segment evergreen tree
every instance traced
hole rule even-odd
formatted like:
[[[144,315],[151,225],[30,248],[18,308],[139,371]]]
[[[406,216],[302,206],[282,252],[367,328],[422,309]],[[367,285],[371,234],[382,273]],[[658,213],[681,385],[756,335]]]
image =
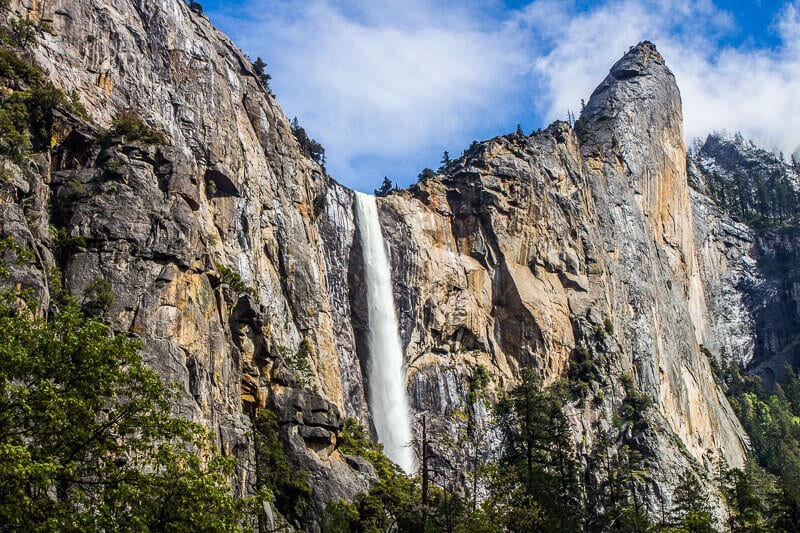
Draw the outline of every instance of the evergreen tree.
[[[324,166],[325,162],[325,149],[320,143],[308,136],[304,128],[300,126],[297,117],[294,117],[290,123],[292,132],[302,152],[310,157],[321,166]]]
[[[721,488],[728,504],[728,525],[730,532],[763,531],[763,524],[762,515],[764,508],[762,501],[758,493],[758,488],[753,478],[754,471],[751,464],[745,470],[737,469],[724,469],[722,473]]]
[[[713,521],[708,500],[703,491],[700,483],[691,471],[686,471],[681,475],[673,497],[673,506],[671,512],[671,520],[674,526],[680,531],[703,533],[714,533]]]
[[[418,175],[418,181],[422,181],[433,178],[436,174],[435,173],[432,169],[425,167]]]
[[[269,82],[273,78],[265,70],[267,64],[263,61],[261,57],[257,57],[257,59],[252,64],[254,71],[257,77],[269,94],[272,95],[272,93]],[[293,126],[294,124],[297,122],[293,122]]]
[[[382,184],[379,189],[374,189],[374,195],[378,197],[384,197],[388,196],[393,189],[393,183],[389,178],[385,176],[383,180]]]
[[[442,157],[441,164],[438,170],[439,173],[444,173],[452,163],[452,161],[447,150],[445,150]]]
[[[26,531],[92,530],[96,531],[145,530],[165,531],[238,530],[248,500],[235,500],[230,493],[229,477],[233,474],[234,460],[222,456],[208,444],[208,436],[202,427],[170,414],[171,394],[156,374],[142,363],[138,344],[122,334],[114,334],[104,323],[84,315],[76,301],[62,296],[61,309],[48,319],[36,318],[24,302],[30,296],[14,288],[3,293],[0,302],[0,524],[9,530]],[[21,254],[21,249],[8,239],[0,243],[0,257],[10,253]],[[2,267],[0,277],[7,276],[8,270]]]
[[[582,518],[582,511],[580,504],[577,463],[569,433],[569,425],[563,413],[561,401],[552,390],[544,391],[537,374],[531,369],[524,369],[522,381],[498,407],[501,425],[505,435],[504,474],[510,479],[517,479],[520,485],[517,489],[519,503],[536,502],[537,516],[541,517],[545,531],[573,531],[579,529]]]

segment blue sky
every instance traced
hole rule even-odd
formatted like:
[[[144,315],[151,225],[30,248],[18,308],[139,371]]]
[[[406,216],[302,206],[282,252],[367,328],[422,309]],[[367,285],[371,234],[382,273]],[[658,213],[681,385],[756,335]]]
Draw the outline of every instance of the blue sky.
[[[675,74],[683,97],[687,141],[715,130],[740,131],[767,147],[790,154],[800,146],[800,0],[715,1],[711,0],[484,0],[239,0],[228,2],[205,0],[203,6],[210,19],[252,58],[260,56],[267,62],[272,88],[288,117],[296,116],[311,136],[325,145],[329,173],[344,184],[370,192],[385,175],[404,186],[414,181],[422,167],[437,167],[445,149],[455,157],[472,142],[512,131],[519,122],[527,133],[578,110],[617,59],[632,45],[646,38],[655,42]]]

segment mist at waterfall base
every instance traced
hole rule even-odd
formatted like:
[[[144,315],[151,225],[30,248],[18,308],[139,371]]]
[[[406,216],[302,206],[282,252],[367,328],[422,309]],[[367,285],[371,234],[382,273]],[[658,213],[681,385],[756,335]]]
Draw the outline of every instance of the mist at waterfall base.
[[[410,405],[405,386],[406,376],[397,318],[392,293],[391,272],[380,227],[375,197],[356,192],[355,205],[363,256],[368,312],[368,341],[369,355],[367,368],[369,387],[369,407],[379,443],[383,444],[385,455],[400,466],[406,473],[411,474],[416,471],[416,459],[411,443],[412,439]]]

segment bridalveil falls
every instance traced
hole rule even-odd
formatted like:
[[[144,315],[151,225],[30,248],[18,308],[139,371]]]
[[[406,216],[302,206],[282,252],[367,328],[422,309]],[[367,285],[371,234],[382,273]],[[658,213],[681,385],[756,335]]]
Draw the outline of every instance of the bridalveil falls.
[[[380,226],[375,196],[356,192],[355,200],[356,214],[363,254],[365,283],[367,288],[368,322],[368,339],[369,355],[367,368],[368,374],[369,406],[379,442],[383,444],[385,454],[407,473],[413,473],[416,465],[413,449],[410,445],[412,438],[409,400],[405,388],[406,371],[403,365],[403,356],[392,292],[391,274]]]

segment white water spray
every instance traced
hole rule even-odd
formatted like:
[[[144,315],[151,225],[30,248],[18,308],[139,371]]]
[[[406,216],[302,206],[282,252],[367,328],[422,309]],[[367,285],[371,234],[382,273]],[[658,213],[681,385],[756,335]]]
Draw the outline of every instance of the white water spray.
[[[369,383],[369,405],[379,442],[383,444],[386,456],[397,464],[407,473],[412,474],[416,469],[416,461],[411,444],[412,440],[410,406],[405,386],[406,371],[403,365],[403,354],[398,329],[398,322],[392,294],[391,274],[380,226],[375,197],[356,192],[355,206],[364,263],[364,275],[367,288],[369,358],[367,367]]]

